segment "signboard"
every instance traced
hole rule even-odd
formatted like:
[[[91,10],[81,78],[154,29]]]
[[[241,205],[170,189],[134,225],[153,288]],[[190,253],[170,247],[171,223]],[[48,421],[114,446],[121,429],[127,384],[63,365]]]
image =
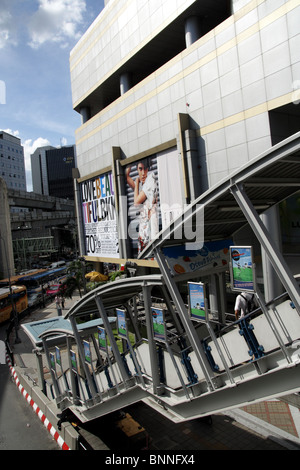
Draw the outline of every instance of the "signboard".
[[[55,372],[56,372],[55,357],[54,353],[50,352],[49,355],[50,359],[51,369]]]
[[[107,352],[106,332],[104,328],[100,327],[98,327],[98,339],[99,349],[104,352]]]
[[[166,340],[166,333],[165,328],[164,313],[163,309],[152,307],[151,306],[152,313],[153,327],[154,335],[154,339],[165,342]]]
[[[60,350],[56,345],[55,347],[55,352],[56,362],[61,368],[62,366],[61,355]]]
[[[203,283],[192,282],[188,282],[189,304],[190,314],[192,319],[199,321],[207,321],[207,314],[205,306],[205,287]]]
[[[126,166],[124,174],[126,189],[128,216],[128,235],[132,252],[132,257],[137,257],[154,238],[158,235],[159,231],[169,225],[183,210],[182,200],[181,179],[180,167],[178,159],[178,149],[175,147],[144,158]]]
[[[82,205],[82,212],[86,245],[86,255],[101,257],[106,257],[119,258],[119,248],[117,219],[115,207],[115,195],[113,183],[112,172],[99,176],[80,183],[80,189]]]
[[[243,291],[247,291],[254,292],[255,288],[255,279],[253,259],[251,246],[246,247],[232,246],[230,248],[230,257],[231,261],[230,265],[231,281],[232,290]]]
[[[219,240],[221,241],[208,242],[204,243],[199,249],[195,248],[191,250],[186,249],[185,244],[163,247],[163,252],[170,270],[171,274],[175,276],[200,271],[208,271],[212,273],[223,268],[228,270],[230,261],[229,250],[232,240]]]
[[[88,341],[84,340],[83,342],[84,352],[85,362],[90,365],[92,364],[92,360],[91,355],[90,345]]]
[[[127,339],[127,328],[126,321],[125,310],[117,309],[116,308],[117,317],[118,333],[119,337],[126,339]]]
[[[77,363],[76,352],[72,350],[70,350],[70,355],[72,367],[72,371],[77,374],[78,372]]]

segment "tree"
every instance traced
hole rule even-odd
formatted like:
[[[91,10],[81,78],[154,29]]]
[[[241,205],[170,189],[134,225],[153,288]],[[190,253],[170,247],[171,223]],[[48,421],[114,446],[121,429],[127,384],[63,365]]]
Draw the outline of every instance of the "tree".
[[[66,291],[66,295],[71,297],[72,294],[76,288],[79,290],[80,297],[82,296],[81,289],[86,293],[86,278],[85,280],[86,268],[90,265],[86,265],[84,260],[78,259],[71,262],[67,269],[67,273],[71,276],[68,276],[66,283],[67,287]]]

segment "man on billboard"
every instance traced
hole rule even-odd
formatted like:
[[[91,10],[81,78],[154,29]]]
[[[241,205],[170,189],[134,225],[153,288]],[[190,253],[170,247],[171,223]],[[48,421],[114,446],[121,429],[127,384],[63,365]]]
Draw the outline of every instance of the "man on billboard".
[[[139,224],[138,247],[138,254],[146,247],[149,242],[155,238],[159,231],[157,200],[158,198],[158,190],[156,180],[153,172],[149,171],[149,166],[148,159],[144,159],[141,161],[137,162],[137,171],[138,175],[135,180],[130,176],[131,166],[126,168],[126,176],[127,182],[134,192],[134,205],[140,207]]]

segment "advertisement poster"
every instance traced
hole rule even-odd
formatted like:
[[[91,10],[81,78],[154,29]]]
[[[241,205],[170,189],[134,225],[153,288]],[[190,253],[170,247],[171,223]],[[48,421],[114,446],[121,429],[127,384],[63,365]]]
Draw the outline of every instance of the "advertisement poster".
[[[171,223],[182,211],[182,197],[180,171],[178,160],[178,152],[176,148],[172,148],[135,162],[125,167],[125,179],[128,214],[128,232],[132,253],[132,257],[137,257],[150,242],[158,235],[159,231]]]
[[[127,329],[126,320],[125,311],[120,309],[116,309],[117,316],[118,332],[119,337],[127,339]]]
[[[153,307],[151,308],[152,312],[153,326],[154,335],[154,339],[161,341],[165,341],[166,339],[165,325],[164,320],[164,316],[163,309]]]
[[[84,352],[85,362],[90,365],[91,365],[92,362],[91,355],[90,345],[89,342],[84,340],[83,342]]]
[[[86,251],[86,255],[101,257],[108,257],[119,258],[119,252],[118,231],[115,204],[115,197],[112,174],[111,172],[80,183],[80,189],[82,205],[82,212],[85,236]]]
[[[255,283],[254,274],[254,269],[252,253],[252,247],[244,247],[230,246],[231,270],[231,282],[232,290],[244,291],[254,291],[254,281]]]
[[[72,367],[72,371],[76,373],[76,374],[78,373],[77,364],[77,360],[75,351],[71,350],[70,351],[70,355]]]
[[[213,272],[221,268],[228,269],[230,261],[229,250],[231,244],[232,246],[232,240],[219,240],[221,241],[210,242],[206,242],[199,249],[187,250],[184,244],[173,246],[163,247],[163,252],[164,254],[171,273],[174,276],[203,270]]]
[[[190,313],[192,320],[203,321],[207,319],[205,307],[205,288],[203,283],[197,283],[189,282],[188,285],[189,299]]]
[[[100,327],[98,327],[98,339],[99,349],[104,352],[108,351],[107,350],[106,335],[105,329]]]
[[[56,362],[61,368],[62,364],[61,359],[60,349],[56,346],[55,347],[55,352]]]
[[[55,373],[56,371],[55,360],[55,356],[54,354],[50,352],[49,354],[50,360],[51,368]]]

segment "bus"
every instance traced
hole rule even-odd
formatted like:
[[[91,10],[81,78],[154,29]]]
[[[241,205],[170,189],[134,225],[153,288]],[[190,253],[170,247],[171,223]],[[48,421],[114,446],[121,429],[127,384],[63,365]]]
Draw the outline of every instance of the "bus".
[[[16,312],[20,314],[27,309],[28,305],[28,299],[26,287],[22,285],[13,285],[10,287],[0,287],[0,324],[10,319],[13,309],[13,305]]]
[[[44,272],[31,275],[27,275],[18,279],[17,284],[20,284],[26,286],[28,294],[28,296],[38,293],[42,293],[42,288],[46,286],[48,287],[55,282],[56,283],[62,282],[67,279],[66,270],[66,265],[65,267],[44,271]]]
[[[19,281],[22,277],[23,278],[35,275],[46,272],[48,270],[44,269],[35,270],[37,269],[33,270],[32,270],[21,273],[17,275],[10,276],[10,278],[8,278],[0,280],[0,287],[7,287],[10,285],[16,285]]]

